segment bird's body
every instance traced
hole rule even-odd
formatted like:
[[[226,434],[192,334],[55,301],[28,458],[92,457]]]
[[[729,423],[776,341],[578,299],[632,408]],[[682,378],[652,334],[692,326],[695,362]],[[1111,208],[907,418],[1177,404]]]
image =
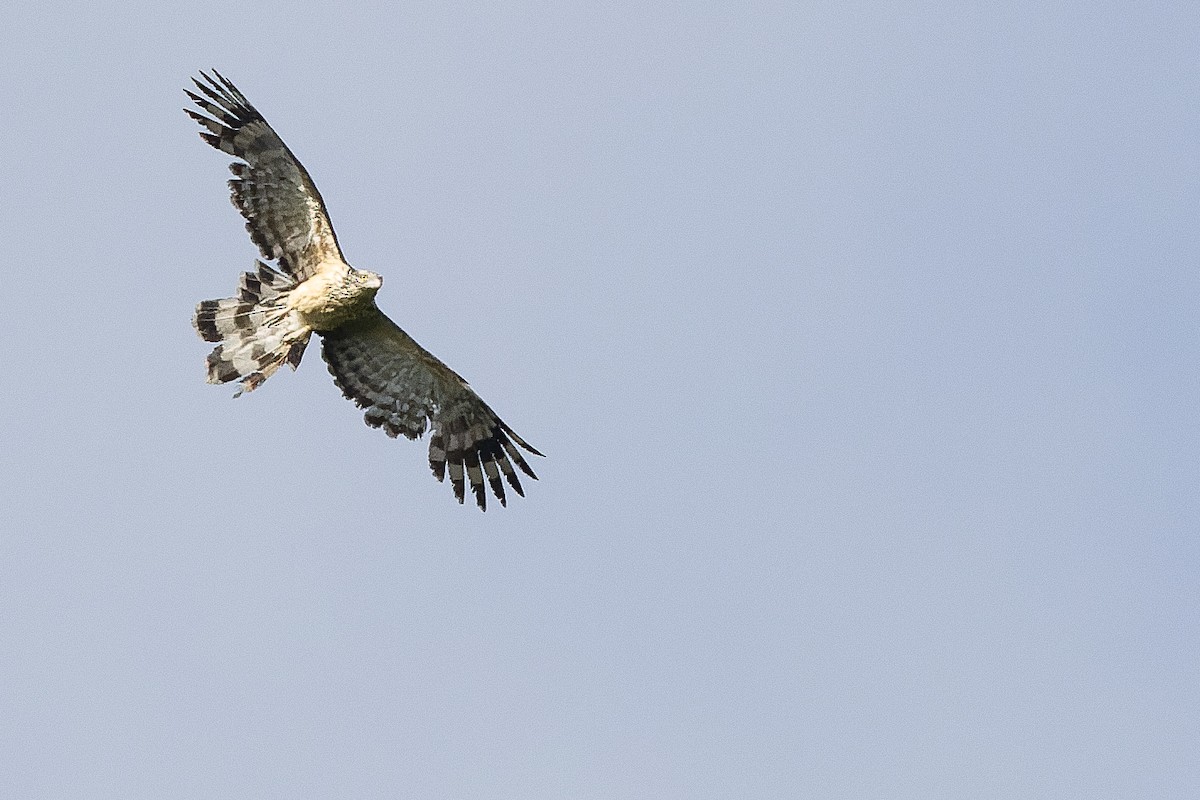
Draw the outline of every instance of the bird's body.
[[[375,273],[336,268],[318,272],[298,286],[288,294],[287,306],[298,314],[306,326],[317,332],[331,331],[357,317],[375,313],[374,297],[382,285],[382,278]]]
[[[254,271],[242,275],[237,297],[200,302],[193,321],[204,340],[219,343],[207,359],[210,383],[241,382],[240,394],[255,389],[285,363],[297,368],[313,332],[322,337],[322,354],[342,394],[366,410],[365,421],[394,437],[418,438],[430,429],[429,465],[440,481],[448,471],[458,500],[462,503],[468,482],[481,509],[486,509],[485,481],[502,505],[506,503],[504,484],[524,495],[514,467],[536,479],[518,447],[541,456],[501,421],[461,377],[417,343],[379,310],[374,300],[383,283],[380,275],[351,267],[343,257],[321,196],[304,168],[261,115],[230,82],[215,72],[194,82],[204,96],[186,92],[206,116],[188,108],[187,113],[207,130],[200,135],[211,145],[241,160],[230,167],[236,178],[230,181],[232,200],[247,221],[247,230],[265,259],[275,261],[275,267],[259,261]]]

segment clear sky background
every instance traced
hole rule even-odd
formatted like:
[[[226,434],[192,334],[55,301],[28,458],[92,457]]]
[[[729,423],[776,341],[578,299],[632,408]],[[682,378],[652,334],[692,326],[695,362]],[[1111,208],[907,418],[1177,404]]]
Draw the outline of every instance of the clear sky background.
[[[0,416],[0,795],[15,798],[1085,798],[1200,797],[1200,237],[1200,6],[1193,2],[696,3],[54,4],[17,1],[0,30],[0,181],[5,189]],[[228,158],[204,145],[181,110],[188,76],[214,65],[241,86],[317,179],[351,264],[385,275],[380,305],[419,341],[464,375],[513,428],[547,454],[526,497],[481,515],[428,475],[425,444],[385,438],[334,387],[316,351],[245,398],[203,383],[205,345],[189,325],[196,301],[230,295],[255,254],[224,188]]]

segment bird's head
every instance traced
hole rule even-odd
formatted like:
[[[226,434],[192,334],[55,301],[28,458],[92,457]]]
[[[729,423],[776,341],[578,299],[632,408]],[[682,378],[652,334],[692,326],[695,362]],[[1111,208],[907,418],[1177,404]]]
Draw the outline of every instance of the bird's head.
[[[382,276],[373,272],[361,270],[353,270],[352,274],[354,279],[362,289],[368,291],[373,295],[381,288],[383,281]]]

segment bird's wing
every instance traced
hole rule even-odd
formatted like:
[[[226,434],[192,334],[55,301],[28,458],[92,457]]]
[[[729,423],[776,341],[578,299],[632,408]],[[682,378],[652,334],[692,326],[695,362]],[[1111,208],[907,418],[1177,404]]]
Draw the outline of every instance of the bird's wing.
[[[431,427],[429,464],[440,482],[448,470],[457,500],[464,502],[465,481],[470,484],[479,508],[486,509],[485,479],[502,506],[506,504],[504,480],[520,495],[525,495],[513,465],[532,478],[537,479],[517,446],[537,455],[543,455],[515,434],[487,405],[462,378],[416,342],[376,307],[371,312],[323,335],[323,356],[334,379],[344,395],[366,410],[365,421],[369,426],[382,428],[391,438],[402,434],[415,440]]]
[[[301,282],[324,267],[344,261],[322,198],[306,170],[262,116],[231,82],[214,70],[212,75],[200,72],[202,80],[192,79],[204,97],[185,90],[194,103],[209,116],[187,108],[185,112],[207,130],[199,135],[209,144],[241,160],[229,165],[236,178],[229,182],[233,202],[247,221],[247,230],[265,258],[278,261],[280,269]]]

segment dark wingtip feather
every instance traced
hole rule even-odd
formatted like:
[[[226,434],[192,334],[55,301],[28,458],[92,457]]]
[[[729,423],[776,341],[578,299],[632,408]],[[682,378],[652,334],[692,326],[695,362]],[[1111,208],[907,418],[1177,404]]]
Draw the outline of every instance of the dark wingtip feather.
[[[446,467],[445,462],[446,457],[443,436],[439,433],[435,433],[430,437],[429,452],[429,462],[431,470],[439,482],[444,481]]]
[[[499,501],[502,506],[506,506],[506,500],[504,484],[499,475],[491,476],[490,474],[487,479],[493,493]]]
[[[537,476],[522,456],[520,452],[514,444],[505,437],[500,439],[502,445],[512,460],[523,473],[537,481]]]
[[[546,456],[527,442],[518,435],[502,419],[494,418],[498,428],[508,435],[509,438],[518,445],[529,452],[540,457]]]
[[[463,455],[461,451],[452,451],[448,455],[450,478],[453,488],[455,497],[460,504],[463,504],[465,499],[465,469],[463,466]]]
[[[486,510],[486,494],[479,454],[475,447],[471,446],[463,455],[464,466],[472,491],[481,510]]]

